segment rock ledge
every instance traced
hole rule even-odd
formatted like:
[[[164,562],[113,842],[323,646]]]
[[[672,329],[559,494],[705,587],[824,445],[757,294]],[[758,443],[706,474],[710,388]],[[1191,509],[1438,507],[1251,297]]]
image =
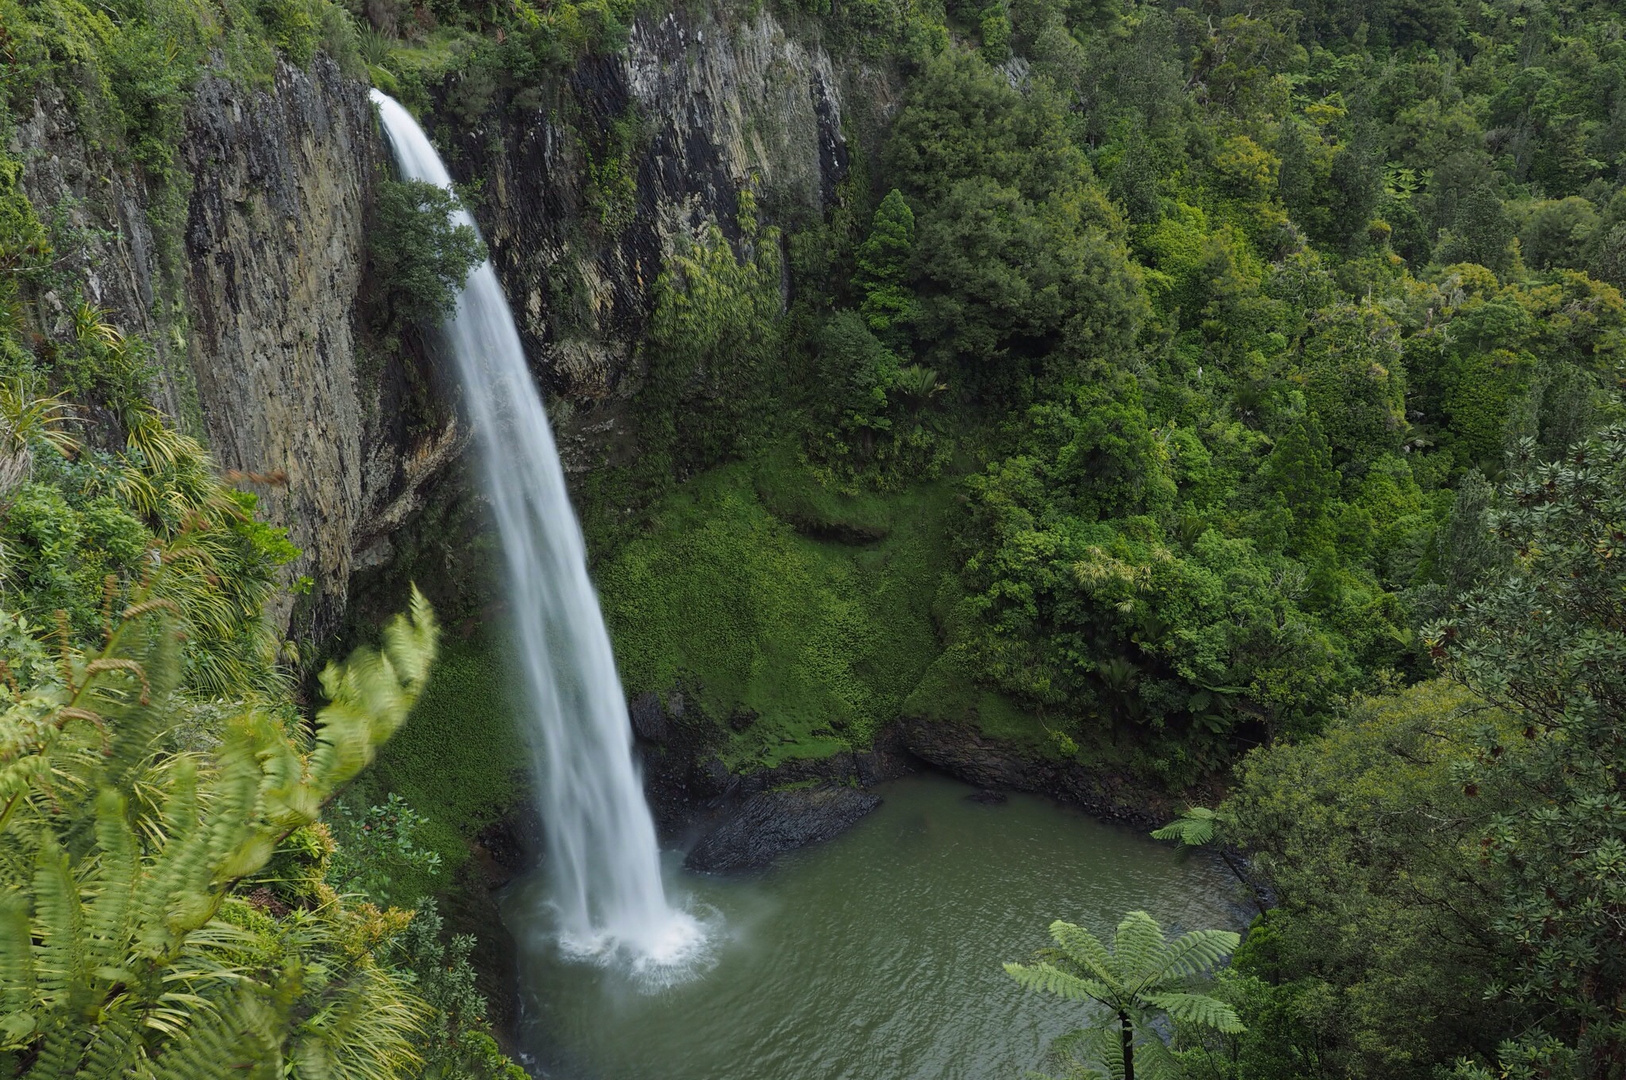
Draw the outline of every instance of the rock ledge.
[[[852,787],[827,785],[823,786],[762,791],[749,797],[727,819],[703,836],[684,861],[688,869],[711,873],[728,872],[762,867],[784,852],[831,839],[877,808],[882,801],[879,796]]]

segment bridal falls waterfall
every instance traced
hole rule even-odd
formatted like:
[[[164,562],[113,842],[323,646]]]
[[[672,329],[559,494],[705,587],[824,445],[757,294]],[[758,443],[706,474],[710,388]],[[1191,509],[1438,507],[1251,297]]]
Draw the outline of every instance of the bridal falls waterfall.
[[[506,568],[509,608],[524,681],[526,719],[547,840],[551,884],[562,946],[569,951],[605,957],[627,952],[639,964],[675,963],[691,950],[701,932],[693,919],[669,906],[663,889],[655,831],[634,765],[628,714],[597,597],[588,576],[583,537],[570,503],[550,428],[493,265],[487,260],[471,273],[444,328],[482,453],[486,486],[494,509]],[[426,135],[400,103],[375,90],[371,93],[403,176],[450,189],[450,176]],[[461,222],[474,226],[471,217],[459,210]]]

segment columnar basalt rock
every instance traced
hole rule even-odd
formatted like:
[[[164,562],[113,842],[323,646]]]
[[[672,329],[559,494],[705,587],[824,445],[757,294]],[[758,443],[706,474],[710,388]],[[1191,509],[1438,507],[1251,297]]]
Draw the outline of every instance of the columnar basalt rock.
[[[455,458],[467,439],[454,421],[433,430],[408,430],[400,404],[408,383],[399,358],[364,356],[361,321],[366,260],[365,229],[370,192],[386,161],[365,87],[320,55],[307,71],[279,63],[272,86],[252,90],[212,74],[199,82],[176,158],[188,187],[171,236],[151,212],[160,195],[108,157],[57,92],[49,89],[13,139],[25,162],[24,187],[41,212],[65,214],[83,241],[70,256],[81,263],[88,302],[107,310],[115,325],[153,341],[157,353],[154,400],[180,427],[205,440],[221,468],[245,474],[244,484],[259,494],[267,520],[286,527],[303,554],[284,571],[287,579],[312,578],[311,601],[295,626],[293,597],[282,591],[271,617],[280,628],[317,638],[334,627],[345,606],[351,569],[387,555],[388,534],[409,516],[424,481]]]
[[[640,384],[645,366],[639,352],[665,255],[710,222],[739,244],[741,193],[751,190],[763,223],[794,227],[823,219],[849,169],[848,131],[856,125],[848,100],[863,97],[857,127],[867,130],[888,112],[898,95],[887,73],[838,63],[816,42],[795,36],[765,10],[746,17],[675,12],[638,19],[621,54],[586,61],[547,99],[528,111],[514,105],[484,125],[444,124],[435,134],[458,145],[451,167],[462,180],[483,182],[477,212],[533,361],[549,391],[569,404],[555,418],[566,468],[576,473],[625,456],[636,446],[636,422],[625,406]],[[631,182],[613,190],[609,176]]]

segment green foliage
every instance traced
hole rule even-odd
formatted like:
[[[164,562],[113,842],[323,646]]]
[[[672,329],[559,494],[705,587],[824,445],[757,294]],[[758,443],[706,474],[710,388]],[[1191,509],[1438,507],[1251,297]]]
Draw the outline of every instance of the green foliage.
[[[322,674],[330,702],[318,713],[312,749],[302,752],[271,713],[249,707],[225,720],[215,752],[155,753],[174,718],[181,668],[171,603],[149,595],[125,610],[100,651],[82,656],[63,643],[56,677],[13,690],[0,717],[0,871],[6,891],[0,910],[0,969],[6,972],[0,1048],[12,1070],[31,1075],[205,1076],[227,1066],[248,1075],[380,1078],[402,1075],[417,1059],[411,1042],[425,1010],[404,984],[371,956],[373,946],[402,921],[327,900],[273,920],[230,894],[236,883],[262,869],[287,835],[316,821],[322,805],[368,763],[420,694],[435,650],[436,626],[423,598],[386,629],[382,651],[362,650]]]
[[[900,192],[894,187],[875,212],[871,233],[856,251],[857,272],[852,283],[862,297],[859,310],[873,332],[896,347],[906,340],[905,330],[914,313],[914,297],[906,285],[915,238],[915,220],[913,212]]]
[[[1022,986],[1079,1003],[1097,1002],[1108,1010],[1091,1029],[1078,1030],[1052,1044],[1051,1054],[1069,1079],[1134,1080],[1137,1071],[1156,1080],[1180,1076],[1180,1070],[1155,1026],[1157,1017],[1166,1016],[1181,1025],[1235,1035],[1246,1029],[1234,1011],[1222,1001],[1191,989],[1193,980],[1224,961],[1238,946],[1240,936],[1229,931],[1195,930],[1168,941],[1160,925],[1147,913],[1131,911],[1119,924],[1110,950],[1090,930],[1058,920],[1049,925],[1056,946],[1042,951],[1036,965],[1004,964],[1005,971]]]
[[[415,980],[413,988],[434,1011],[436,1022],[429,1026],[426,1041],[418,1046],[424,1062],[416,1076],[422,1080],[525,1080],[527,1073],[501,1053],[485,1022],[486,1003],[475,987],[476,974],[468,959],[476,941],[471,935],[453,935],[448,941],[443,935],[443,924],[433,901],[426,901],[394,944],[403,964]]]
[[[390,897],[403,904],[440,892],[469,856],[469,842],[519,799],[528,749],[517,723],[518,713],[508,688],[515,682],[500,642],[448,638],[414,712],[346,800],[357,808],[388,804],[393,795],[423,819],[413,826],[412,847],[420,862],[398,864],[387,881]],[[430,855],[439,863],[440,873],[426,872]]]
[[[337,848],[329,864],[328,879],[341,893],[361,893],[381,903],[394,906],[396,883],[402,875],[437,875],[441,865],[440,853],[418,846],[426,820],[396,792],[390,792],[384,802],[358,810],[343,801],[335,804],[330,826]]]
[[[940,527],[950,492],[940,484],[888,497],[851,500],[822,490],[807,472],[782,462],[777,473],[762,480],[763,498],[743,465],[716,471],[682,486],[655,509],[651,532],[623,548],[597,575],[624,685],[628,693],[683,691],[687,703],[717,724],[730,765],[772,765],[787,757],[820,757],[867,744],[879,727],[894,717],[938,651],[930,611],[932,588],[944,564]],[[860,546],[800,535],[769,510],[783,507],[802,530],[828,537],[871,538]],[[721,731],[736,716],[742,729]]]
[[[893,175],[917,208],[914,271],[919,300],[917,330],[924,347],[999,387],[1028,375],[1032,364],[1055,355],[1049,366],[1068,372],[1130,345],[1142,316],[1138,281],[1127,263],[1122,220],[1092,181],[1088,161],[1070,140],[1058,103],[1044,94],[1023,95],[981,61],[951,50],[935,60],[911,84],[910,97],[893,128],[888,154]]]
[[[1626,477],[1626,428],[1612,425],[1551,464],[1542,463],[1531,440],[1520,443],[1502,500],[1488,523],[1515,558],[1507,574],[1473,591],[1449,618],[1427,628],[1428,642],[1448,674],[1510,713],[1523,736],[1489,724],[1478,731],[1455,777],[1469,792],[1506,784],[1526,794],[1517,806],[1488,808],[1477,817],[1497,880],[1489,926],[1507,943],[1511,955],[1490,988],[1492,998],[1552,1011],[1542,1031],[1575,1048],[1583,1075],[1607,1075],[1607,1063],[1626,1051],[1626,1031],[1615,1005],[1626,992],[1626,942],[1610,913],[1620,902],[1621,874],[1615,869],[1625,838],[1619,737],[1621,688],[1626,685],[1619,555],[1626,505],[1620,493]]]
[[[1307,405],[1316,416],[1341,465],[1360,474],[1374,457],[1400,450],[1406,423],[1404,412],[1404,380],[1398,326],[1375,307],[1324,309],[1309,327],[1298,367]]]
[[[277,568],[299,555],[284,531],[255,520],[256,497],[227,487],[214,475],[212,462],[197,442],[166,427],[148,406],[132,414],[126,451],[118,456],[87,452],[72,462],[61,456],[62,444],[37,424],[32,456],[36,478],[9,492],[9,510],[0,521],[0,585],[13,609],[45,624],[65,614],[67,633],[84,642],[103,635],[110,616],[150,584],[175,605],[190,630],[185,648],[190,684],[202,693],[229,694],[275,685],[279,645],[260,615],[274,588]],[[166,573],[151,578],[158,564]]]
[[[367,17],[378,37],[369,43],[367,65],[374,83],[415,106],[436,106],[463,123],[473,123],[495,104],[535,111],[546,83],[568,73],[582,58],[618,50],[625,42],[637,5],[630,0],[583,0],[537,5],[524,0],[500,6],[443,0],[417,8],[384,2],[367,8]]]
[[[971,549],[962,577],[970,595],[967,642],[982,674],[998,687],[1086,726],[1125,726],[1153,752],[1147,765],[1166,780],[1185,782],[1222,761],[1232,740],[1251,730],[1267,735],[1313,731],[1331,696],[1352,685],[1358,651],[1378,644],[1393,626],[1381,610],[1328,612],[1309,589],[1308,568],[1296,558],[1289,537],[1227,537],[1194,511],[1211,497],[1213,462],[1198,440],[1176,429],[1151,430],[1133,382],[1125,381],[1114,395],[1105,386],[1078,391],[1069,406],[1047,405],[1030,409],[1027,448],[968,481],[971,515],[962,541]],[[1313,420],[1303,420],[1266,461],[1270,497],[1290,499],[1287,521],[1328,530],[1327,492],[1339,488],[1324,441],[1316,444]]]
[[[850,491],[869,484],[884,490],[937,475],[944,462],[936,418],[927,414],[934,398],[947,389],[934,370],[918,364],[902,365],[898,356],[875,335],[858,313],[843,310],[822,326],[816,343],[815,368],[823,414],[830,417],[823,437],[811,440],[810,455],[829,471],[831,481]]]
[[[485,259],[484,247],[473,227],[457,220],[460,208],[454,194],[427,182],[383,180],[375,188],[376,227],[368,233],[369,267],[380,296],[379,325],[374,328],[389,336],[398,336],[407,326],[431,326],[449,314],[468,274]]]
[[[634,156],[641,147],[641,123],[636,109],[612,121],[602,135],[600,148],[584,144],[587,155],[587,182],[583,196],[599,225],[608,236],[619,236],[634,222],[637,204],[636,167]]]
[[[765,442],[776,406],[777,389],[772,374],[780,343],[780,264],[777,229],[757,229],[750,193],[741,193],[741,255],[717,224],[710,224],[669,259],[658,280],[648,343],[649,377],[642,399],[648,441],[682,473],[725,461]]]
[[[254,9],[272,43],[294,63],[300,66],[308,65],[317,47],[320,36],[319,16],[312,6],[301,0],[257,0]]]
[[[1482,1001],[1488,963],[1499,945],[1487,926],[1493,875],[1481,859],[1472,824],[1484,806],[1508,806],[1516,794],[1509,786],[1487,784],[1470,792],[1455,777],[1472,733],[1484,725],[1508,731],[1510,719],[1459,687],[1435,680],[1381,697],[1355,699],[1316,740],[1256,752],[1243,761],[1236,786],[1214,818],[1218,842],[1248,852],[1250,877],[1267,884],[1276,904],[1253,925],[1234,963],[1240,976],[1217,990],[1249,1023],[1250,1033],[1236,1040],[1208,1040],[1209,1057],[1189,1061],[1196,1075],[1287,1077],[1322,1070],[1331,1075],[1429,1077],[1437,1064],[1461,1053],[1487,1053],[1522,1017],[1504,1003]]]
[[[1200,846],[1208,844],[1215,839],[1217,815],[1215,811],[1205,807],[1196,806],[1188,808],[1178,819],[1150,833],[1155,839],[1179,841],[1184,846]]]

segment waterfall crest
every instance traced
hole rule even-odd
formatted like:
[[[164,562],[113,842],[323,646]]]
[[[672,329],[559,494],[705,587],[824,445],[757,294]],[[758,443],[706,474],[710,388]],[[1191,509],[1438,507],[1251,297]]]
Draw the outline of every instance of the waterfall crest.
[[[505,565],[508,601],[524,684],[524,706],[548,847],[549,878],[565,950],[604,958],[626,952],[638,964],[670,965],[684,962],[703,936],[695,920],[668,905],[662,881],[655,829],[635,770],[627,708],[595,591],[588,576],[583,536],[570,503],[551,431],[507,303],[489,258],[470,274],[444,331],[455,361],[483,460],[485,482],[496,516]],[[450,189],[450,177],[429,139],[404,107],[375,89],[371,92],[402,175]],[[475,225],[467,213],[459,211],[461,224]]]

